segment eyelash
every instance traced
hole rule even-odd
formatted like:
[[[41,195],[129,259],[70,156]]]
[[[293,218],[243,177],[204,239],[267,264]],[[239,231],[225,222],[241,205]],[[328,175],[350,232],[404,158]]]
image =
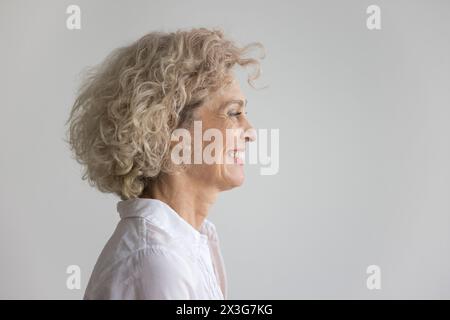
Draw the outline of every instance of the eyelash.
[[[239,116],[244,112],[230,112],[229,115],[232,116]],[[247,112],[244,113],[247,114]]]

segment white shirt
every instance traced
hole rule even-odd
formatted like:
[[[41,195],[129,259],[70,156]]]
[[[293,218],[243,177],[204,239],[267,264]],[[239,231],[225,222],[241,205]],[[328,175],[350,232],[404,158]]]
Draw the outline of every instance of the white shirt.
[[[121,218],[114,232],[101,253],[94,268],[83,299],[226,299],[227,283],[224,262],[220,251],[218,236],[214,224],[206,218],[203,223],[199,232],[164,202],[154,199],[135,198],[118,202],[117,209]]]

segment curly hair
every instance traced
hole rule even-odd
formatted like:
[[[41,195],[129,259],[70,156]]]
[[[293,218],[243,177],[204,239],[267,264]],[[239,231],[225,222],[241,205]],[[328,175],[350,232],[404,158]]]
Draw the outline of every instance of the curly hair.
[[[207,101],[210,96],[230,81],[231,70],[235,65],[255,67],[255,72],[248,76],[248,83],[254,88],[253,81],[260,76],[259,60],[245,56],[253,47],[259,47],[263,52],[260,58],[264,58],[264,48],[261,43],[255,42],[243,47],[239,47],[225,37],[223,32],[217,29],[195,28],[187,31],[180,30],[170,33],[156,31],[149,33],[130,45],[116,49],[99,65],[89,68],[85,74],[66,124],[70,123],[67,141],[75,158],[83,167],[83,180],[87,179],[90,185],[96,187],[102,192],[114,193],[124,200],[140,196],[145,188],[163,172],[171,172],[170,149],[172,131],[187,124],[193,119],[193,111]]]

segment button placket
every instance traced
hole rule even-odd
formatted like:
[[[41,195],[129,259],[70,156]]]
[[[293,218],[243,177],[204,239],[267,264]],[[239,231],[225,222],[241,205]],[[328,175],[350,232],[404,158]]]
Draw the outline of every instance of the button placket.
[[[206,254],[210,254],[209,249],[209,247],[205,244],[198,244],[199,253],[197,257],[197,259],[199,263],[204,270],[205,271],[204,273],[206,277],[206,281],[208,286],[208,288],[212,297],[217,298],[217,293],[219,288],[218,285],[217,280],[215,276],[212,263],[211,258],[209,259],[211,263],[209,264],[205,260],[205,256]],[[205,250],[205,245],[206,245],[206,249]]]

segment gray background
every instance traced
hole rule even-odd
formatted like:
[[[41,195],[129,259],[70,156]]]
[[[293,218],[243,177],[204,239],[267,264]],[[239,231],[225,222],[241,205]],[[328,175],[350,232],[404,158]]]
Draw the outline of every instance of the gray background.
[[[259,85],[269,85],[268,89],[256,91],[243,84],[243,89],[249,101],[249,116],[257,128],[280,128],[280,172],[273,176],[260,176],[258,166],[249,166],[244,187],[221,194],[209,217],[218,228],[228,273],[230,298],[327,298],[391,299],[396,298],[450,298],[450,89],[450,1],[155,1],[1,1],[0,5],[0,88],[1,92],[0,225],[0,298],[47,298],[78,299],[82,297],[88,278],[99,253],[118,221],[115,196],[100,193],[80,179],[81,171],[63,141],[64,127],[83,68],[98,63],[114,48],[124,45],[153,30],[167,31],[198,26],[219,27],[240,44],[261,40],[268,51]],[[371,3],[381,6],[382,31],[369,31],[366,27],[366,9]],[[82,30],[66,30],[66,7],[71,4],[80,5],[82,13]],[[70,291],[66,287],[66,266],[78,264],[82,271],[82,289]],[[366,289],[366,267],[372,264],[380,265],[382,273],[382,290]]]

